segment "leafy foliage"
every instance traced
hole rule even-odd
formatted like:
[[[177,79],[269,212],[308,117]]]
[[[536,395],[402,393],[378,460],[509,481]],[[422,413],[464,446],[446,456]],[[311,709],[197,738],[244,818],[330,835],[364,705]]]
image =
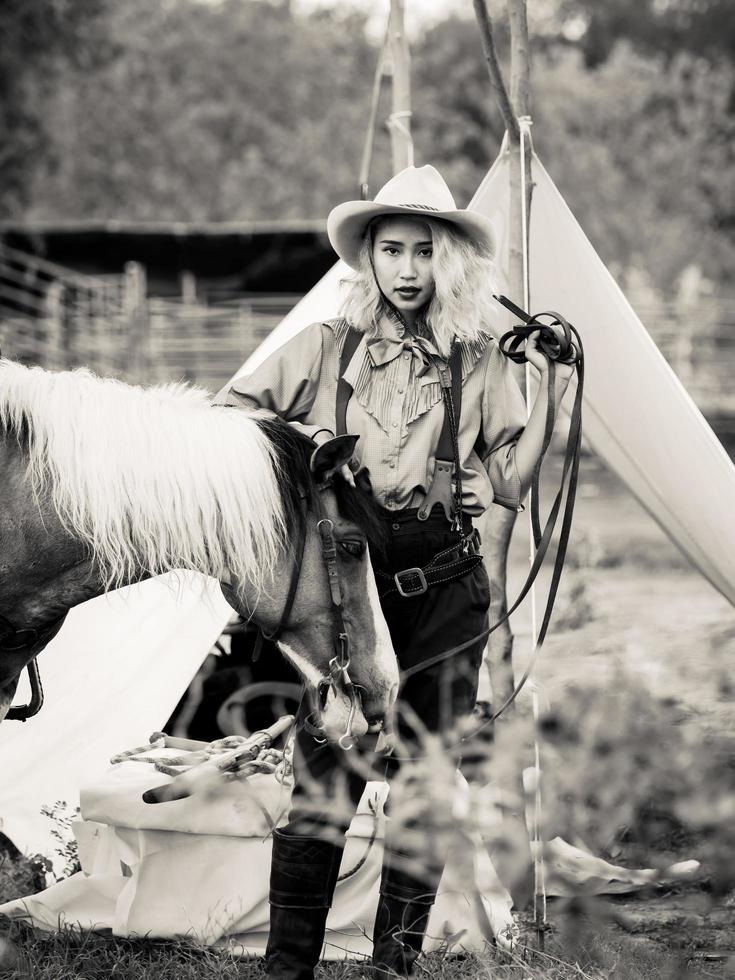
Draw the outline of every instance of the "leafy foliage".
[[[211,6],[184,0],[166,5],[135,0],[116,6],[109,20],[110,35],[116,39],[117,55],[95,74],[70,68],[57,95],[58,105],[51,124],[59,153],[59,166],[37,170],[34,213],[110,217],[124,213],[129,218],[190,221],[312,216],[321,214],[338,199],[354,193],[360,146],[353,136],[360,131],[370,95],[363,81],[372,72],[375,55],[364,38],[363,22],[355,16],[318,16],[296,21],[284,6],[229,1]]]
[[[65,68],[72,65],[82,70],[90,70],[102,58],[107,47],[106,31],[101,28],[108,3],[91,0],[6,0],[0,7],[0,35],[4,55],[0,63],[0,131],[4,133],[0,156],[0,213],[13,214],[27,206],[30,189],[28,176],[37,160],[54,158],[54,149],[48,128],[49,106],[53,101],[54,86]]]
[[[715,60],[724,56],[731,60],[735,54],[735,8],[729,0],[673,0],[607,0],[604,4],[594,0],[561,0],[560,14],[573,23],[580,34],[578,41],[589,67],[597,66],[608,58],[619,40],[627,40],[646,53],[674,55],[681,51]]]

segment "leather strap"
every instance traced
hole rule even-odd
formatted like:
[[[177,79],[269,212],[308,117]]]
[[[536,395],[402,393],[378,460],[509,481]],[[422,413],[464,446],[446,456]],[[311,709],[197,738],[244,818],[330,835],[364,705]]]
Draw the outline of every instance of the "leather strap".
[[[343,377],[361,341],[362,333],[349,326],[340,358],[336,398],[336,419],[335,436],[347,435],[346,422],[347,407],[353,391],[352,385]]]
[[[305,497],[302,495],[302,513],[298,528],[298,536],[294,553],[294,562],[291,573],[288,591],[278,626],[270,634],[260,626],[253,653],[253,661],[257,660],[260,655],[264,640],[271,642],[276,642],[287,624],[295,599],[298,588],[306,542],[307,532],[306,525],[308,509]]]
[[[461,526],[461,515],[455,513],[461,505],[461,484],[456,484],[456,501],[452,486],[452,477],[458,481],[460,463],[457,443],[461,410],[462,394],[461,347],[455,343],[452,347],[448,367],[443,369],[436,366],[440,376],[445,411],[443,424],[436,450],[434,474],[425,498],[418,511],[417,518],[422,521],[428,518],[435,504],[441,504],[450,523],[456,516]]]
[[[61,628],[66,618],[67,612],[49,625],[41,628],[15,629],[8,620],[0,616],[0,655],[3,649],[17,651],[26,648],[37,647],[39,654]],[[26,666],[31,690],[31,697],[28,703],[19,705],[12,705],[6,715],[6,720],[16,720],[25,721],[39,712],[44,702],[43,686],[35,656]]]
[[[461,348],[456,342],[452,347],[449,362],[450,378],[442,378],[442,384],[443,388],[451,386],[451,397],[454,414],[456,431],[458,432],[461,413],[462,397]],[[437,447],[436,456],[437,460],[454,460],[455,455],[451,431],[450,419],[445,405],[445,416]]]
[[[576,364],[580,357],[581,349],[574,342],[574,335],[578,336],[576,330],[565,318],[555,311],[547,311],[531,315],[527,313],[503,295],[495,295],[495,299],[523,321],[523,325],[517,325],[503,335],[498,342],[500,350],[511,360],[522,365],[525,361],[524,347],[529,335],[535,331],[539,332],[538,345],[550,361],[568,364]],[[549,322],[545,323],[541,318],[547,318]]]
[[[31,692],[30,700],[26,704],[12,705],[6,714],[6,720],[18,720],[24,722],[38,713],[42,708],[44,701],[44,694],[37,658],[33,658],[26,666]]]

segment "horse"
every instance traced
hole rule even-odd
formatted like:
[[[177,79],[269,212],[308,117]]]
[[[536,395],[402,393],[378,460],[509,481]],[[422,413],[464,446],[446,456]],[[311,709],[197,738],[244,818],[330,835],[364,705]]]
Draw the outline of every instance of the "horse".
[[[321,728],[331,740],[386,728],[398,689],[398,667],[370,565],[370,550],[382,546],[375,504],[342,476],[357,437],[342,437],[318,446],[287,423],[268,413],[214,406],[204,390],[178,383],[143,388],[96,376],[85,368],[55,373],[0,358],[0,682],[0,722],[8,715],[21,671],[54,637],[70,608],[104,592],[166,572],[189,569],[217,579],[233,609],[276,637],[280,648],[303,677]]]

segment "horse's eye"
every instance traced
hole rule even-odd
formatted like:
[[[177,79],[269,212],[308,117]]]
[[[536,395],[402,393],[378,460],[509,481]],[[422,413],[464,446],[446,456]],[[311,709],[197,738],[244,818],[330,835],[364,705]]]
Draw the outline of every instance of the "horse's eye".
[[[363,541],[352,539],[345,540],[340,540],[339,545],[342,549],[345,552],[352,557],[357,558],[361,558],[365,552],[365,545]]]

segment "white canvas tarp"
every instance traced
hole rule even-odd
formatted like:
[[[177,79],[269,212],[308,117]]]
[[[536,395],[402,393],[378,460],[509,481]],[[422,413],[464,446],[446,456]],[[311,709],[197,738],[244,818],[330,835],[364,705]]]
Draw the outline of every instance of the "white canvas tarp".
[[[530,242],[531,313],[552,309],[561,313],[580,330],[585,348],[586,370],[583,427],[586,441],[624,483],[696,567],[731,603],[735,604],[735,468],[722,445],[666,361],[580,227],[538,157],[534,155]],[[497,161],[474,196],[471,207],[492,217],[504,236],[509,206],[508,158],[506,154]],[[572,392],[565,399],[571,404]]]
[[[184,572],[176,576],[164,576],[92,600],[72,609],[62,630],[39,658],[46,701],[40,713],[26,723],[6,722],[0,726],[0,829],[27,853],[53,856],[58,845],[51,832],[59,829],[40,809],[62,800],[73,812],[79,803],[79,787],[94,781],[108,766],[111,755],[144,741],[164,723],[222,629],[231,611],[213,582]],[[24,690],[19,688],[17,704],[24,700]]]

